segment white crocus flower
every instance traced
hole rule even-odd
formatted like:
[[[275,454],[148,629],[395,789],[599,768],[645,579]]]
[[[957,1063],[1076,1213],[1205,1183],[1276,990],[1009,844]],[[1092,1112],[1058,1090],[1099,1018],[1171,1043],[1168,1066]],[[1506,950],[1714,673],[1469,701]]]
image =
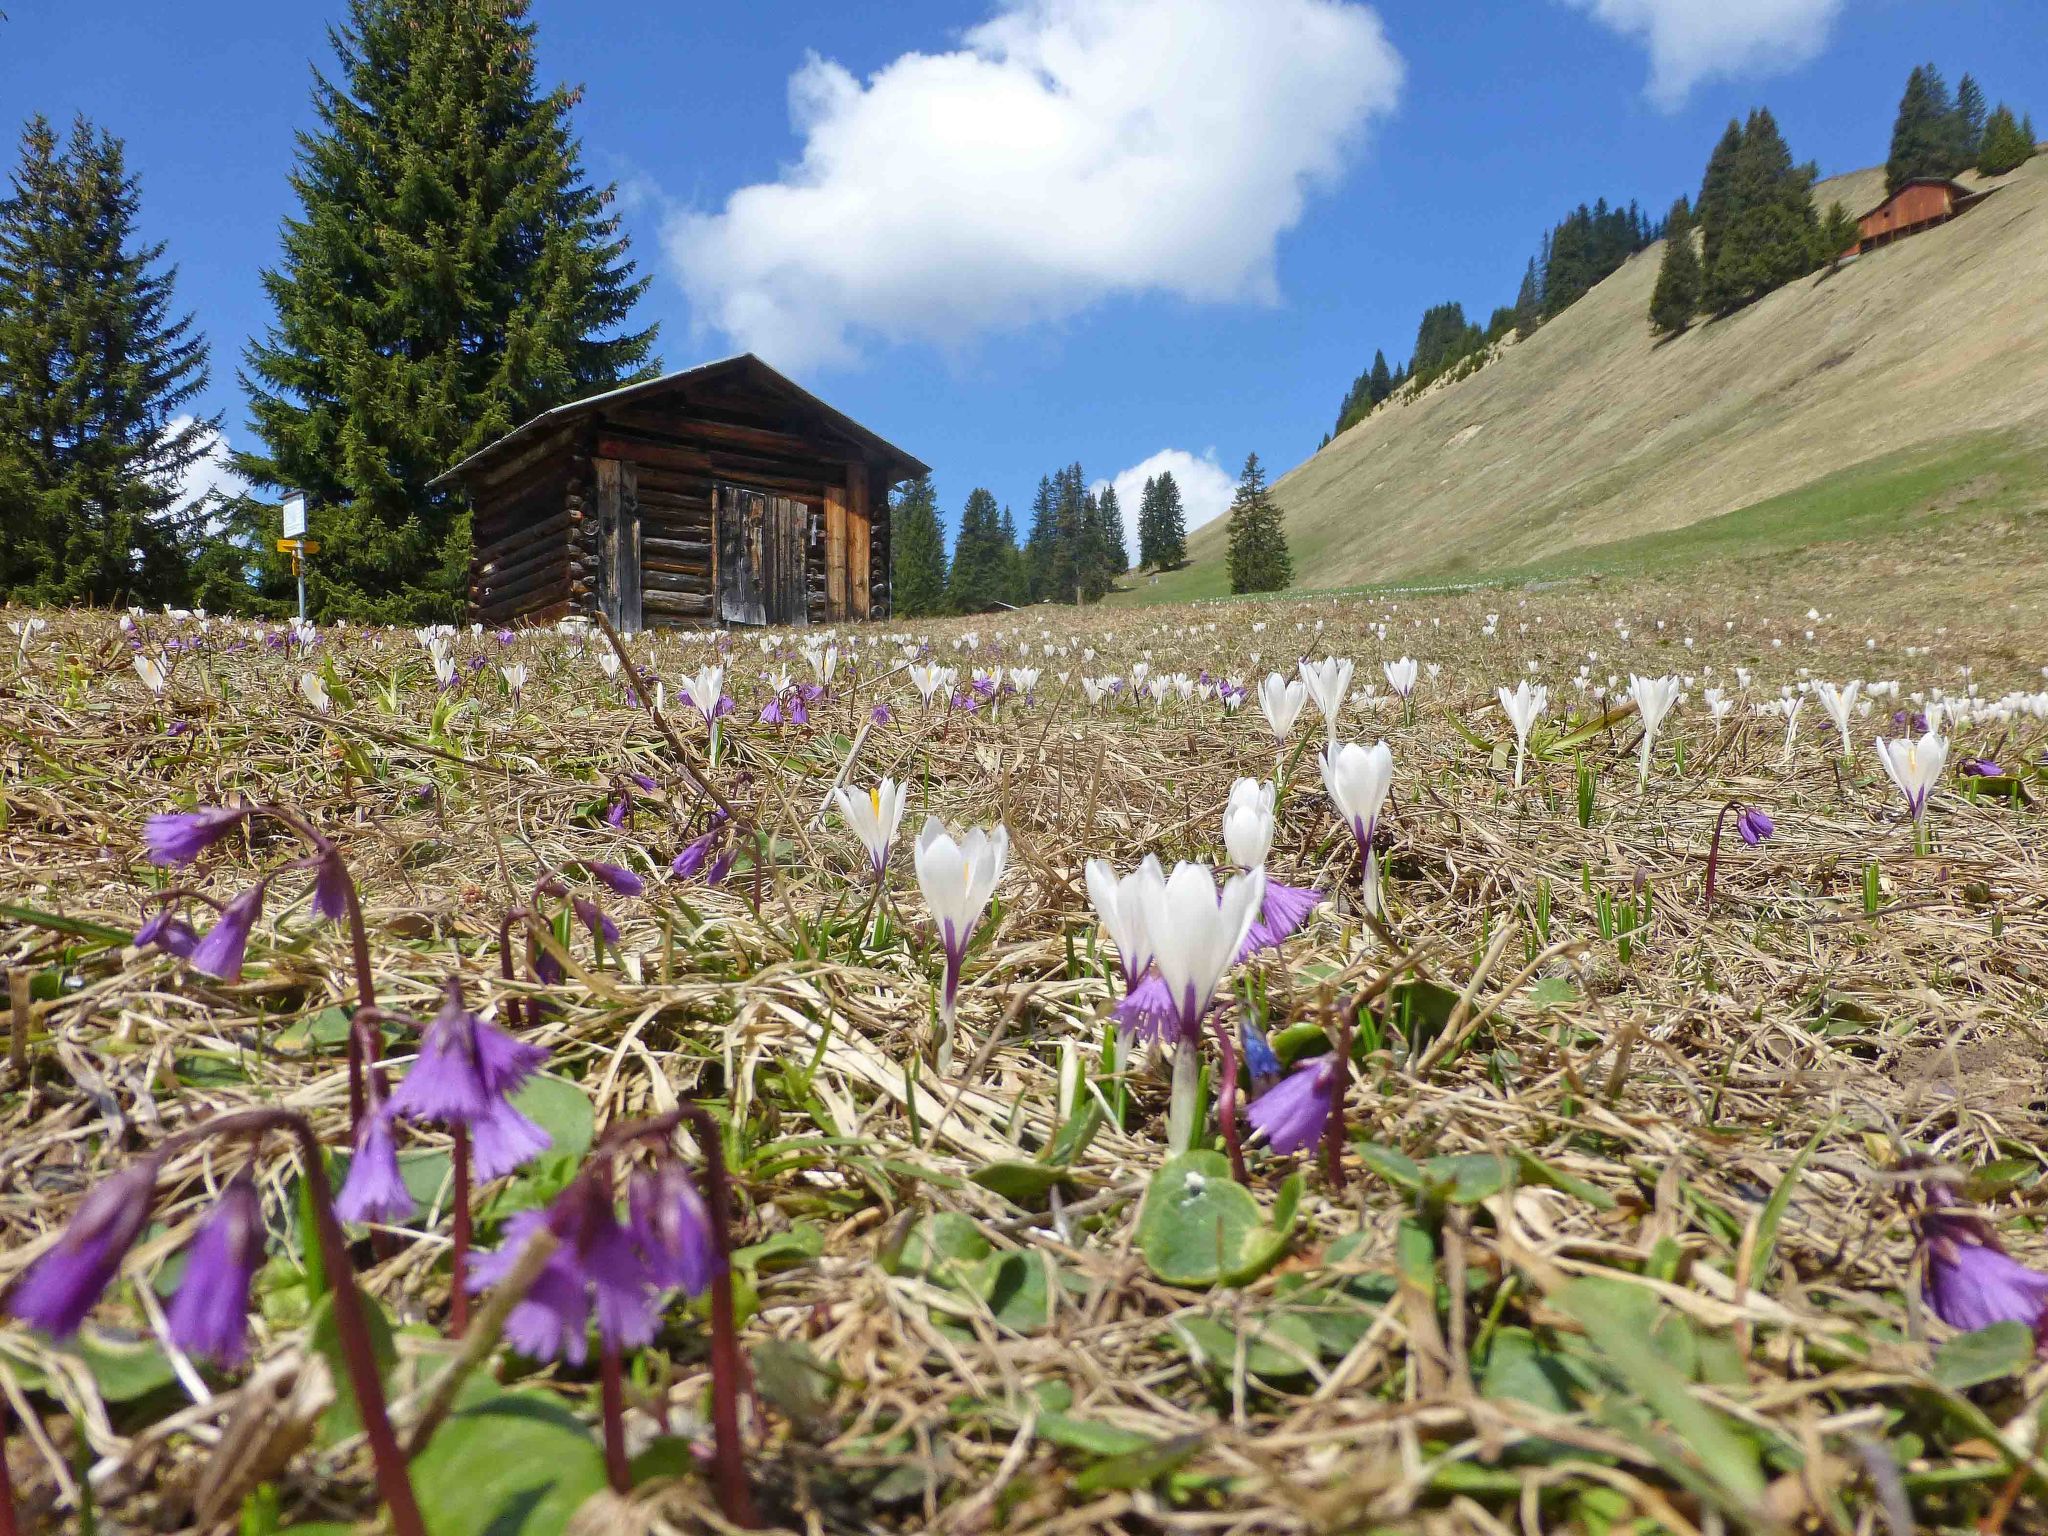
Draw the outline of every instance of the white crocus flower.
[[[1244,869],[1263,868],[1270,851],[1276,831],[1276,791],[1273,783],[1246,777],[1235,780],[1227,801],[1223,822],[1224,845],[1233,863]]]
[[[1013,685],[1017,690],[1028,695],[1032,693],[1041,675],[1041,669],[1033,667],[1013,667],[1010,671],[1010,678]]]
[[[134,668],[145,685],[154,695],[161,696],[167,687],[168,669],[161,658],[138,653],[133,658]]]
[[[1931,729],[1916,741],[1907,738],[1875,741],[1876,750],[1887,773],[1906,800],[1910,816],[1917,824],[1923,820],[1929,797],[1945,766],[1949,749],[1948,741]]]
[[[945,686],[947,674],[944,668],[934,663],[914,664],[908,667],[908,673],[924,704],[929,706],[937,693]]]
[[[1088,859],[1084,872],[1088,892],[1101,924],[1117,950],[1127,989],[1136,984],[1153,961],[1153,946],[1146,927],[1141,892],[1150,887],[1164,884],[1164,876],[1157,857],[1149,854],[1142,863],[1128,874],[1119,878],[1108,860]]]
[[[621,664],[617,655],[614,651],[607,649],[597,655],[597,663],[600,670],[607,679],[615,678],[619,672]]]
[[[1219,897],[1210,868],[1199,863],[1179,863],[1167,879],[1143,884],[1138,893],[1145,929],[1153,944],[1153,959],[1168,993],[1175,1034],[1184,1042],[1199,1040],[1201,1020],[1224,974],[1235,960],[1264,900],[1265,877],[1262,870],[1230,876]]]
[[[1378,858],[1374,846],[1377,822],[1392,788],[1393,762],[1391,750],[1383,740],[1368,748],[1352,742],[1325,751],[1320,760],[1325,787],[1340,816],[1351,829],[1361,851],[1364,866],[1363,897],[1366,912],[1377,917],[1382,911]]]
[[[1383,670],[1389,687],[1404,700],[1409,698],[1418,680],[1419,666],[1413,658],[1405,656],[1396,661],[1384,663]]]
[[[1639,786],[1646,784],[1656,733],[1677,699],[1681,681],[1676,675],[1653,678],[1631,673],[1629,695],[1636,705],[1643,727],[1639,766]]]
[[[902,816],[907,798],[907,785],[898,785],[892,778],[884,777],[879,785],[863,794],[845,786],[835,787],[834,796],[845,821],[867,850],[873,871],[878,882],[884,879],[891,846]]]
[[[1816,680],[1812,685],[1812,692],[1838,730],[1843,760],[1847,762],[1852,757],[1851,723],[1863,685],[1860,681],[1853,680],[1839,688],[1831,682]]]
[[[1108,685],[1103,680],[1084,676],[1081,680],[1082,691],[1087,702],[1092,706],[1100,705]]]
[[[1504,687],[1497,689],[1500,707],[1508,719],[1516,737],[1515,785],[1518,789],[1523,783],[1527,742],[1534,723],[1543,716],[1548,704],[1548,689],[1541,685],[1532,685],[1525,679],[1521,679],[1512,691]]]
[[[719,703],[723,695],[724,670],[722,666],[713,663],[700,669],[693,675],[683,680],[691,705],[709,722],[714,721]]]
[[[509,690],[516,700],[522,693],[528,678],[527,669],[523,663],[516,663],[508,666],[501,666],[500,670]]]
[[[1277,744],[1283,744],[1290,734],[1307,700],[1307,689],[1303,683],[1286,679],[1280,673],[1270,673],[1261,685],[1258,694],[1260,706]]]
[[[1328,740],[1331,745],[1335,745],[1339,717],[1345,700],[1349,694],[1354,665],[1351,659],[1326,656],[1320,664],[1312,664],[1305,660],[1299,663],[1300,676],[1325,720]]]
[[[960,971],[968,945],[999,882],[1007,857],[1008,833],[999,822],[991,832],[975,827],[957,841],[936,816],[929,816],[914,846],[914,863],[920,888],[938,930],[945,956],[945,980],[940,1002],[942,1072],[950,1063],[950,1047]]]
[[[299,680],[299,689],[308,704],[319,713],[325,714],[331,710],[332,702],[321,676],[310,672],[303,672]]]

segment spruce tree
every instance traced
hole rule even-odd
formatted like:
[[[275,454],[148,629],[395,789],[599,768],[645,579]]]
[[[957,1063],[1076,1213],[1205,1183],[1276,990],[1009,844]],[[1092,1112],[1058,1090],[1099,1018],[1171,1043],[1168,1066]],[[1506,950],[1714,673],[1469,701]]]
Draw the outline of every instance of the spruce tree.
[[[207,348],[189,316],[173,313],[176,269],[162,265],[165,246],[139,239],[140,190],[119,140],[78,118],[62,150],[45,118],[30,120],[0,213],[0,598],[46,604],[182,601],[190,591],[189,557],[209,508],[181,505],[180,482],[212,448],[221,417],[195,415],[190,406],[208,383]]]
[[[2034,149],[2031,133],[2016,121],[2010,109],[2002,103],[1988,117],[1977,164],[1978,171],[1987,176],[2003,176],[2026,162],[2032,156]]]
[[[946,611],[947,561],[944,536],[938,518],[935,493],[928,474],[906,483],[898,492],[891,505],[892,612],[904,618],[932,616]]]
[[[1372,406],[1376,406],[1386,399],[1391,391],[1391,374],[1383,350],[1376,348],[1373,366],[1369,375],[1368,397]]]
[[[649,376],[654,330],[621,330],[647,281],[635,276],[608,188],[587,183],[570,120],[578,90],[539,91],[528,0],[350,0],[348,22],[330,33],[339,67],[333,79],[315,71],[315,131],[302,135],[292,183],[301,210],[283,223],[281,263],[263,275],[276,321],[245,353],[244,379],[262,452],[240,456],[237,466],[257,484],[305,491],[326,549],[312,566],[309,593],[315,613],[366,618],[454,618],[463,611],[469,516],[446,497],[429,497],[426,483],[460,459],[546,409]]]
[[[1033,600],[1030,574],[1025,553],[1018,543],[1014,519],[1010,507],[1004,506],[999,525],[999,543],[1003,576],[1002,589],[999,600],[1014,607],[1022,607]]]
[[[1817,228],[1815,254],[1820,263],[1833,263],[1860,241],[1861,233],[1858,221],[1838,199],[1832,202]]]
[[[1666,225],[1665,248],[1650,306],[1650,318],[1653,328],[1662,335],[1676,335],[1689,327],[1700,307],[1703,285],[1700,261],[1693,237],[1691,215],[1687,200],[1681,196],[1671,208]]]
[[[1955,104],[1956,170],[1975,164],[1981,153],[1984,134],[1988,123],[1986,98],[1972,76],[1965,73],[1958,85]]]
[[[1177,568],[1187,562],[1185,511],[1177,482],[1170,471],[1162,471],[1155,482],[1158,501],[1158,539],[1155,566],[1161,569]],[[1379,362],[1384,366],[1383,355]]]
[[[1694,219],[1702,231],[1701,265],[1704,273],[1711,273],[1718,264],[1721,246],[1734,210],[1734,181],[1737,161],[1743,148],[1743,129],[1740,123],[1732,119],[1711,155],[1703,177],[1701,191],[1694,209]]]
[[[947,586],[947,607],[956,614],[985,612],[1007,598],[1008,554],[1004,546],[998,506],[992,493],[978,486],[968,495],[955,536],[953,556]]]
[[[1886,171],[1886,190],[1890,194],[1917,177],[1951,177],[1968,163],[1963,157],[1956,116],[1945,82],[1932,63],[1915,68],[1910,74],[1894,123]]]
[[[1768,109],[1757,108],[1744,126],[1727,197],[1728,217],[1717,259],[1705,274],[1705,303],[1720,313],[1747,303],[1814,269],[1817,226],[1811,198],[1812,169],[1793,165],[1790,152]]]
[[[1025,552],[1026,587],[1027,601],[1037,601],[1061,598],[1050,576],[1057,562],[1060,537],[1057,515],[1057,506],[1052,479],[1042,475],[1034,497],[1031,527]],[[1072,600],[1070,591],[1065,600]]]
[[[1114,588],[1115,583],[1130,567],[1120,504],[1113,486],[1105,484],[1099,492],[1087,496],[1084,505],[1085,528],[1080,581],[1085,601],[1096,602]]]
[[[1542,296],[1540,278],[1536,261],[1532,256],[1526,268],[1516,299],[1517,330],[1524,335],[1533,331],[1542,320]]]
[[[1232,593],[1275,591],[1285,588],[1292,579],[1292,568],[1279,511],[1272,502],[1256,452],[1248,455],[1229,513],[1228,565]]]
[[[1076,603],[1082,600],[1088,551],[1089,514],[1086,484],[1080,464],[1075,463],[1053,475],[1053,538],[1045,577],[1048,595],[1056,602]]]

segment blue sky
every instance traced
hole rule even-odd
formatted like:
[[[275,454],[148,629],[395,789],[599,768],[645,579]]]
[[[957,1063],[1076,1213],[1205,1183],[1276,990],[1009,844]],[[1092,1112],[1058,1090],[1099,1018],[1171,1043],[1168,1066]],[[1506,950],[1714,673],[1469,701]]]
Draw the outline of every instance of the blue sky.
[[[1832,173],[1880,162],[1907,69],[1928,57],[2048,123],[2048,7],[2035,0],[1420,0],[991,0],[974,3],[757,0],[746,6],[535,0],[543,78],[584,85],[577,121],[592,176],[619,181],[637,257],[655,279],[642,304],[670,367],[748,347],[932,464],[948,520],[977,483],[1025,514],[1038,475],[1077,458],[1094,478],[1175,463],[1197,513],[1213,507],[1251,449],[1277,474],[1314,450],[1348,382],[1380,345],[1398,362],[1426,305],[1455,297],[1479,318],[1509,299],[1544,228],[1579,200],[1637,198],[1655,212],[1690,189],[1728,116],[1770,105],[1797,155]],[[164,240],[215,355],[211,400],[235,442],[247,431],[236,371],[243,343],[269,320],[257,273],[275,257],[296,131],[308,125],[310,68],[331,60],[324,30],[343,0],[11,1],[0,29],[0,118],[85,113],[127,140],[150,236]]]

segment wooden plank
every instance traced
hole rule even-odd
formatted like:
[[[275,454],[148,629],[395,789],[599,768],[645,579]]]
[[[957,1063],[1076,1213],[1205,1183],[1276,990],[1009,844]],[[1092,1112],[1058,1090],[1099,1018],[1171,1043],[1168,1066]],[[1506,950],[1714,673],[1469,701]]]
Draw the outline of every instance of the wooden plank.
[[[847,561],[849,576],[849,619],[864,620],[870,616],[872,579],[871,560],[871,535],[868,476],[863,465],[857,472],[849,474],[848,537]]]
[[[597,587],[604,616],[615,627],[623,627],[620,584],[622,524],[621,515],[621,462],[617,457],[601,456],[593,460],[594,503],[599,539],[599,570]]]
[[[832,621],[844,619],[849,611],[848,605],[847,490],[843,487],[828,486],[825,491],[824,512],[824,529],[826,584],[826,617]]]

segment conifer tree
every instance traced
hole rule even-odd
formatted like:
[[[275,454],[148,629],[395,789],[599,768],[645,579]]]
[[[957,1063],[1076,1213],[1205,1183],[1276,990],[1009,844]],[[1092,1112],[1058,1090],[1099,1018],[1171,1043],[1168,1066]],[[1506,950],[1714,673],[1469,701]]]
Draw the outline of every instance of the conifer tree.
[[[622,329],[647,280],[635,277],[608,188],[587,183],[569,117],[579,91],[538,89],[529,0],[350,0],[347,21],[331,33],[339,71],[314,77],[315,130],[302,136],[292,184],[301,208],[283,224],[281,263],[263,275],[276,321],[245,353],[244,379],[263,452],[240,456],[238,467],[256,483],[305,491],[325,547],[308,584],[315,613],[366,618],[454,618],[464,606],[468,515],[425,485],[455,462],[546,409],[648,376],[654,331]]]
[[[1718,312],[1725,312],[1750,301],[1811,270],[1815,264],[1816,223],[1811,194],[1813,168],[1793,165],[1789,149],[1767,108],[1753,110],[1743,129],[1727,196],[1728,219],[1716,262],[1705,272],[1705,303]]]
[[[944,536],[938,518],[935,493],[928,474],[905,483],[891,504],[892,612],[904,618],[938,615],[946,610],[947,562]]]
[[[1743,146],[1743,127],[1732,118],[1710,157],[1703,178],[1700,195],[1694,209],[1694,219],[1702,231],[1701,265],[1704,273],[1711,273],[1718,264],[1721,245],[1734,212],[1733,193],[1736,163]]]
[[[1956,127],[1956,170],[1975,164],[1981,153],[1983,138],[1988,123],[1986,98],[1972,76],[1966,73],[1962,77],[1957,88],[1955,109]]]
[[[2004,175],[2024,164],[2035,153],[2031,130],[2016,121],[2010,109],[2002,103],[1988,116],[1977,163],[1978,171],[1988,176]]]
[[[1815,252],[1818,262],[1833,263],[1860,241],[1861,233],[1857,220],[1840,201],[1832,202],[1817,228]]]
[[[181,505],[180,485],[189,470],[211,451],[221,418],[196,416],[190,406],[208,383],[207,348],[189,316],[173,313],[176,268],[162,265],[165,247],[139,239],[140,185],[127,170],[122,142],[79,118],[62,149],[45,118],[30,120],[0,213],[0,598],[44,604],[182,601],[190,589],[189,560],[208,507]]]
[[[1542,296],[1540,278],[1536,260],[1531,257],[1519,288],[1515,306],[1518,330],[1523,336],[1534,330],[1542,318]]]
[[[1274,591],[1284,589],[1292,579],[1292,565],[1279,512],[1272,502],[1256,452],[1248,455],[1229,513],[1228,565],[1232,593]]]
[[[1074,463],[1053,476],[1053,539],[1046,573],[1047,593],[1055,602],[1078,603],[1082,599],[1088,550],[1087,539],[1089,530],[1088,497],[1081,465]]]
[[[1650,307],[1650,318],[1653,328],[1662,335],[1676,335],[1690,326],[1700,307],[1703,285],[1699,256],[1694,243],[1690,207],[1682,195],[1671,208],[1666,224],[1665,247]]]
[[[1903,184],[1917,177],[1951,177],[1968,162],[1963,155],[1957,119],[1945,82],[1937,68],[1931,63],[1912,70],[1895,119],[1886,171],[1887,193],[1896,192]]]
[[[955,536],[953,556],[947,586],[947,607],[956,614],[985,612],[1007,598],[1006,587],[1009,575],[997,503],[991,491],[977,487],[967,497]]]
[[[1104,485],[1099,492],[1087,495],[1084,502],[1083,556],[1080,564],[1079,581],[1085,601],[1097,601],[1113,589],[1115,582],[1130,568],[1119,500],[1112,485]]]
[[[1153,565],[1160,569],[1177,568],[1187,562],[1185,512],[1178,484],[1170,471],[1162,471],[1155,483],[1158,502],[1158,538]],[[1384,361],[1383,355],[1378,360],[1383,369]]]
[[[1391,374],[1383,350],[1376,348],[1373,366],[1369,375],[1368,397],[1372,406],[1376,406],[1387,398],[1392,389]]]
[[[1026,587],[1029,601],[1059,600],[1060,596],[1052,580],[1052,572],[1057,561],[1060,538],[1055,493],[1051,477],[1041,476],[1034,498],[1031,526],[1025,551]]]
[[[1018,543],[1014,519],[1010,507],[1004,506],[998,528],[1004,576],[1000,600],[1014,607],[1020,607],[1032,601],[1031,581],[1025,553]]]

